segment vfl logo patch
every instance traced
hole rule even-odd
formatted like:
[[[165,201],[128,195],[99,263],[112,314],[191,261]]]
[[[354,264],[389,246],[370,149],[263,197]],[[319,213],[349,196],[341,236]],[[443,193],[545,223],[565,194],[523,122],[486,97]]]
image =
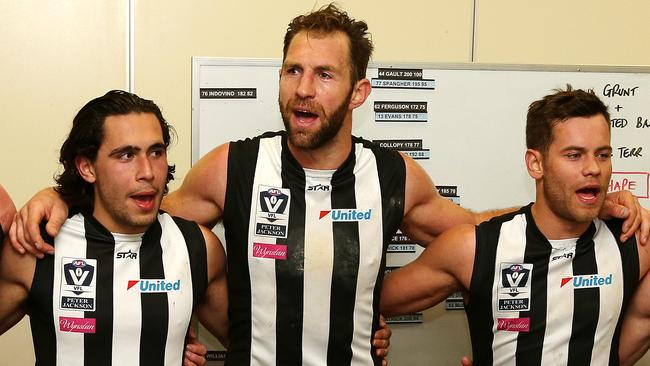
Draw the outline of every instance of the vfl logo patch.
[[[328,192],[330,191],[330,187],[329,185],[315,184],[317,185],[308,186],[307,190],[310,191],[319,191]]]
[[[95,304],[96,288],[95,284],[96,278],[97,259],[63,257],[61,262],[62,266],[62,279],[60,295],[60,309],[95,311]]]
[[[370,209],[363,211],[356,209],[335,209],[331,210],[321,210],[319,215],[319,219],[323,219],[325,217],[329,215],[333,222],[345,222],[366,221],[370,220],[372,216],[372,209]]]
[[[60,331],[64,332],[83,333],[96,333],[96,319],[92,318],[85,318],[63,317],[59,317],[59,321]]]
[[[181,287],[181,280],[172,281],[168,281],[164,279],[141,279],[137,280],[129,280],[127,284],[127,290],[129,290],[136,285],[140,285],[136,287],[141,293],[162,293],[176,291],[180,291]]]
[[[126,259],[124,258],[131,259],[137,259],[137,254],[136,252],[132,252],[129,248],[128,252],[118,252],[116,256],[117,259]]]
[[[283,260],[287,260],[287,245],[282,245],[262,243],[253,243],[253,257],[260,258],[265,258]]]
[[[594,288],[606,286],[611,285],[613,281],[613,274],[609,273],[611,274],[604,276],[599,276],[598,274],[586,275],[575,276],[562,278],[561,281],[560,287],[564,287],[568,283],[572,283],[574,289],[589,288]]]
[[[530,320],[529,316],[524,318],[497,318],[497,330],[505,331],[520,332],[530,332]]]
[[[523,263],[500,263],[500,272],[501,276],[497,288],[497,295],[498,311],[504,312],[521,311],[526,311],[530,310],[530,295],[532,271],[534,265]]]
[[[258,197],[256,218],[255,227],[257,236],[265,236],[279,238],[286,238],[289,215],[290,199],[290,190],[285,188],[280,188],[261,185],[258,188]]]

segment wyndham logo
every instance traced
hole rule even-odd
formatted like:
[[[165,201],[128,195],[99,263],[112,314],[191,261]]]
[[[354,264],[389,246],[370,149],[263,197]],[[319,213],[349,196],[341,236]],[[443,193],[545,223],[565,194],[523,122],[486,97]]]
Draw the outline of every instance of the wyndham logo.
[[[593,288],[611,285],[613,280],[613,275],[611,274],[604,276],[600,276],[597,274],[593,274],[591,275],[583,275],[570,277],[566,277],[562,278],[560,286],[561,287],[565,286],[567,283],[572,282],[572,284],[575,289],[584,288]]]
[[[371,209],[364,211],[359,210],[355,209],[335,209],[333,210],[324,210],[320,211],[319,219],[323,219],[325,217],[329,215],[333,222],[348,222],[363,221],[367,221],[371,219],[372,215]]]
[[[142,279],[138,280],[129,280],[127,286],[127,291],[133,287],[137,284],[139,284],[138,289],[143,293],[161,293],[175,291],[179,291],[181,287],[181,279],[172,282],[161,279]]]

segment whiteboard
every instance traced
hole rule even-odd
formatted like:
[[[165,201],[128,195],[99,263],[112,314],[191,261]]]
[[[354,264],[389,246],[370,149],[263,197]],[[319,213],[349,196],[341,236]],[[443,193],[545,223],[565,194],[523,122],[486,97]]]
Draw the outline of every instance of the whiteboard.
[[[488,65],[387,64],[373,63],[368,67],[367,76],[372,82],[373,90],[365,104],[355,110],[353,116],[353,134],[401,150],[415,158],[425,169],[442,192],[464,207],[474,210],[482,210],[526,204],[534,199],[534,181],[528,175],[524,166],[526,112],[530,103],[569,83],[575,88],[593,89],[609,107],[612,119],[613,172],[610,190],[628,189],[634,193],[645,207],[650,206],[650,67],[608,67]],[[279,59],[233,59],[194,57],[192,64],[192,163],[221,143],[283,129],[278,106]]]

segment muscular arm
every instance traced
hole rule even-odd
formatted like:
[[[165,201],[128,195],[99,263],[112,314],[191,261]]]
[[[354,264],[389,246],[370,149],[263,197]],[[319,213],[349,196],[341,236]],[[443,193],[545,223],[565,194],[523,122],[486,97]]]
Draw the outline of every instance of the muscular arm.
[[[228,162],[228,144],[223,144],[211,151],[199,160],[189,171],[180,188],[163,199],[161,209],[173,215],[197,222],[207,227],[213,227],[221,217],[225,200]]]
[[[482,213],[474,213],[457,205],[450,200],[440,195],[427,173],[423,170],[421,166],[410,157],[403,155],[406,166],[406,182],[405,213],[401,228],[409,237],[422,245],[426,245],[443,232],[457,225],[466,224],[475,225],[492,217],[513,211],[517,208],[487,211]]]
[[[8,232],[15,214],[16,213],[16,209],[13,202],[4,188],[0,184],[0,225],[5,234]]]
[[[646,275],[642,280],[634,295],[625,315],[621,331],[619,350],[620,364],[623,366],[632,365],[642,357],[650,347],[650,301],[647,300],[650,295],[650,276]]]
[[[208,273],[208,285],[205,294],[201,303],[197,308],[195,312],[200,322],[226,347],[228,346],[228,319],[227,315],[228,307],[228,299],[226,275],[226,267],[225,254],[222,246],[218,238],[209,230],[204,227],[201,227],[206,242]]]
[[[467,293],[471,279],[474,260],[475,246],[475,227],[471,225],[461,225],[450,230],[441,235],[415,260],[409,264],[388,274],[384,281],[381,297],[380,308],[381,312],[386,315],[405,314],[423,310],[435,305],[452,293],[461,290]]]
[[[22,319],[25,314],[24,304],[28,296],[34,271],[36,259],[32,256],[18,253],[12,249],[8,242],[4,242],[0,256],[0,293],[2,297],[0,301],[0,333],[1,335]]]

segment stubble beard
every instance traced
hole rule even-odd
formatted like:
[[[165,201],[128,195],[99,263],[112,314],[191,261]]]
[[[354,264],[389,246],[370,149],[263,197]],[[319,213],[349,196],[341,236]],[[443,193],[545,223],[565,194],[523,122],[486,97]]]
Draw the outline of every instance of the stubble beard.
[[[290,143],[297,148],[306,149],[316,149],[322,147],[334,138],[341,129],[351,101],[352,88],[343,101],[334,111],[329,117],[325,115],[319,116],[321,120],[321,125],[319,129],[313,132],[307,131],[297,131],[292,128],[291,123],[291,109],[289,104],[285,110],[280,99],[278,101],[283,121],[288,137]],[[294,104],[320,107],[316,109],[323,110],[320,105],[310,101],[299,101]]]

